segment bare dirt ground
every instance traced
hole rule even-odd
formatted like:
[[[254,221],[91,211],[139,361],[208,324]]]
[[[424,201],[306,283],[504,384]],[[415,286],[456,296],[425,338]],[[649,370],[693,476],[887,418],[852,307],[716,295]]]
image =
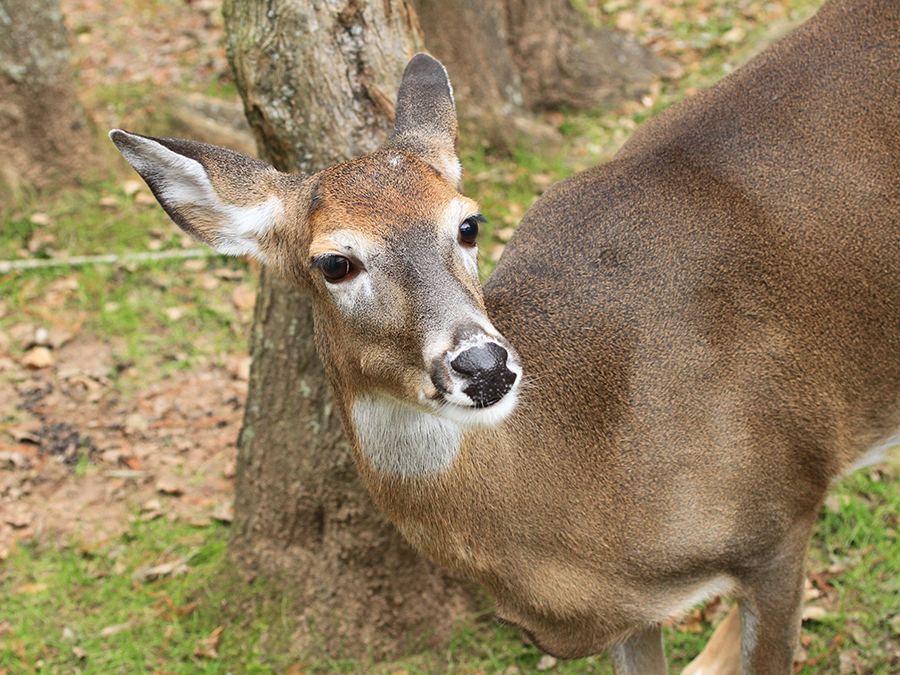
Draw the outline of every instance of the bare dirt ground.
[[[38,538],[49,543],[97,543],[126,531],[131,518],[178,518],[201,526],[213,518],[229,520],[234,471],[235,446],[247,383],[216,365],[142,375],[117,358],[117,342],[82,333],[54,350],[55,364],[36,370],[6,356],[0,357],[6,383],[0,390],[0,432],[0,558],[20,539]],[[147,383],[137,388],[133,380]]]

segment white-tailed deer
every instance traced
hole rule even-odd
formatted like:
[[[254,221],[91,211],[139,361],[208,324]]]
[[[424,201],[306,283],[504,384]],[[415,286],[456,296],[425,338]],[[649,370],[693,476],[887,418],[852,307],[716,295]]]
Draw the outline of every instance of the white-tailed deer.
[[[549,189],[528,212],[483,289],[476,264],[477,204],[459,193],[454,102],[445,70],[427,54],[412,58],[400,86],[394,134],[381,150],[312,175],[285,175],[261,162],[208,145],[113,131],[110,136],[180,227],[221,253],[253,255],[311,293],[319,345],[361,473],[377,501],[412,544],[432,558],[477,578],[496,596],[498,619],[520,627],[542,649],[568,659],[611,650],[618,674],[651,675],[667,672],[658,626],[711,595],[730,594],[740,605],[716,643],[739,635],[744,675],[790,674],[799,629],[805,557],[812,527],[829,484],[900,430],[900,1],[834,0],[801,28],[711,89],[673,107],[643,126],[609,164],[570,177]]]

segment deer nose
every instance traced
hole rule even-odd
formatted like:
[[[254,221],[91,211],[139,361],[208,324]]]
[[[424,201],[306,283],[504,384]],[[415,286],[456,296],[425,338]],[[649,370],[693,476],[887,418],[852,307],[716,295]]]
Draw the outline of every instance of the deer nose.
[[[456,356],[449,364],[455,373],[464,377],[468,381],[462,391],[474,402],[476,408],[485,408],[499,401],[509,392],[518,376],[507,367],[508,353],[500,344],[490,342],[483,345],[467,349]]]

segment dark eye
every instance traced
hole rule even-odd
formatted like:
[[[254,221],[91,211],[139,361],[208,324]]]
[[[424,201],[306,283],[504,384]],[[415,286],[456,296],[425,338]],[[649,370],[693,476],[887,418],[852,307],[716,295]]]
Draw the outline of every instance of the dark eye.
[[[351,272],[352,268],[350,260],[342,256],[332,255],[322,258],[316,262],[315,266],[321,268],[324,276],[328,281],[335,282],[339,281],[346,277]]]
[[[479,213],[468,218],[460,225],[459,234],[459,241],[463,244],[474,247],[479,230],[479,223],[487,221]]]

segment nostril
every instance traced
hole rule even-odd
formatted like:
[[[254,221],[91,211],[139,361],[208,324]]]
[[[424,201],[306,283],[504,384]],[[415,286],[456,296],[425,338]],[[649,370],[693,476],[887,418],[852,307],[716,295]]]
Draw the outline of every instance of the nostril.
[[[472,402],[476,408],[488,407],[504,398],[516,382],[517,376],[508,366],[509,352],[497,343],[490,342],[477,347],[467,349],[459,354],[449,364],[452,372],[466,379],[462,391]]]
[[[470,348],[459,354],[450,364],[457,373],[470,377],[486,374],[501,368],[505,369],[508,356],[507,350],[495,343],[488,343],[482,346]]]

